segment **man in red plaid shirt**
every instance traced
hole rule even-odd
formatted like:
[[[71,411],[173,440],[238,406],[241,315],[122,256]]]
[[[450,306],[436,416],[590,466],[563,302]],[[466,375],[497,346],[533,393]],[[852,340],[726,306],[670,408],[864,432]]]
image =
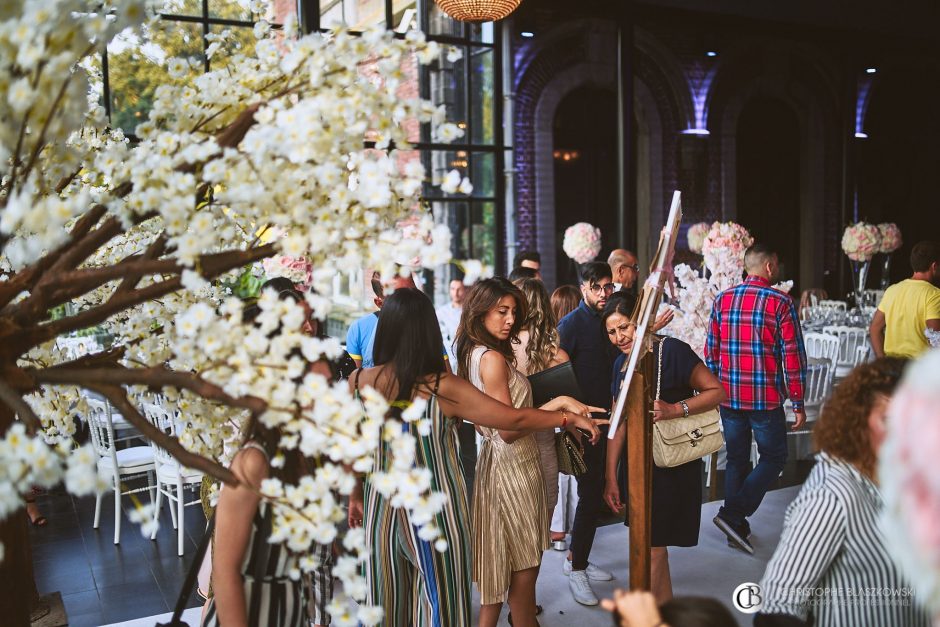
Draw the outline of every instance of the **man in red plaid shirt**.
[[[721,381],[729,399],[720,409],[727,452],[724,504],[713,521],[728,537],[729,544],[753,554],[753,548],[748,539],[750,528],[747,518],[754,513],[784,467],[787,457],[786,422],[783,403],[789,397],[795,416],[794,430],[800,429],[805,423],[803,400],[806,370],[806,355],[797,312],[789,296],[771,287],[779,278],[778,254],[758,243],[745,252],[745,265],[748,275],[743,283],[719,294],[713,305],[705,353],[707,365]],[[750,459],[752,433],[759,452],[759,464],[752,469]]]

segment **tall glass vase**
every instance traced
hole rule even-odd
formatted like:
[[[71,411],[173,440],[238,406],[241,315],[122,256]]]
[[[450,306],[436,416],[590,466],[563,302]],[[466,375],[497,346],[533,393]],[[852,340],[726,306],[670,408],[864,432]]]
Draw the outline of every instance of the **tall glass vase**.
[[[855,305],[858,307],[864,306],[864,293],[871,262],[871,260],[852,262],[853,270],[852,277],[853,277]]]
[[[880,287],[881,290],[886,290],[890,283],[890,271],[891,253],[885,253],[885,258],[883,264],[881,280]]]

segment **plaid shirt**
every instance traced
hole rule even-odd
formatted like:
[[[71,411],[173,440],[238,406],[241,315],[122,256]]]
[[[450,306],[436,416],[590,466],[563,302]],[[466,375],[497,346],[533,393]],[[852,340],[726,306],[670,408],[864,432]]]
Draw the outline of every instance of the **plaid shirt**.
[[[748,276],[743,283],[719,294],[713,305],[705,351],[706,362],[711,371],[719,378],[729,397],[726,405],[733,409],[746,410],[768,410],[781,406],[787,397],[791,400],[795,409],[802,409],[806,370],[806,355],[800,326],[794,305],[787,295],[771,287],[769,281],[761,277]]]

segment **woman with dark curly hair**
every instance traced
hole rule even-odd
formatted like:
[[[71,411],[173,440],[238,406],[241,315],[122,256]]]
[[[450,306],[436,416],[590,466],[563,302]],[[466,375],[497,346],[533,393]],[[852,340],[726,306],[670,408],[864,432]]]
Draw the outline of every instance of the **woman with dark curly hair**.
[[[929,626],[928,614],[919,607],[910,582],[905,581],[888,552],[879,519],[884,505],[875,474],[878,452],[885,436],[887,404],[901,377],[906,359],[882,358],[856,368],[835,390],[814,429],[818,460],[800,492],[787,509],[781,539],[761,581],[762,612],[755,621],[756,627],[812,624],[830,626]]]

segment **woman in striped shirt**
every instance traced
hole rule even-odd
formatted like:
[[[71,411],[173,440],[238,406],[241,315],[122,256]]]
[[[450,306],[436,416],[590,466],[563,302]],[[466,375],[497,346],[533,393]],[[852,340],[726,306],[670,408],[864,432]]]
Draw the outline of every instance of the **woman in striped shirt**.
[[[814,430],[818,460],[801,490],[787,510],[781,539],[761,582],[762,612],[755,621],[757,627],[801,624],[854,627],[929,626],[928,614],[918,605],[913,585],[903,578],[887,550],[879,522],[883,501],[875,476],[878,452],[885,435],[885,418],[888,401],[900,378],[906,360],[883,358],[855,369],[836,389]]]

